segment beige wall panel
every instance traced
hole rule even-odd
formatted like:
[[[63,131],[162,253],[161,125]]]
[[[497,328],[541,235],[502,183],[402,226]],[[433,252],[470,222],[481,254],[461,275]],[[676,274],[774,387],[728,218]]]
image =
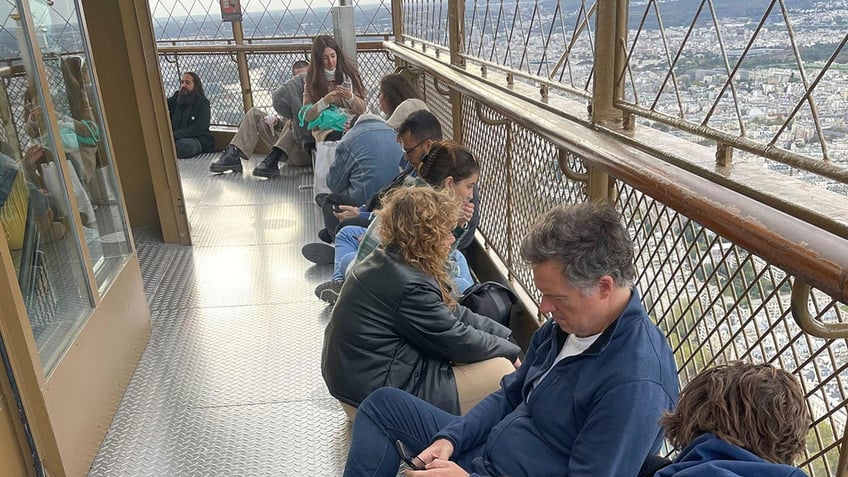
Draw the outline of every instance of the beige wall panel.
[[[0,395],[0,475],[5,476],[26,476],[31,474],[27,461],[24,457],[23,450],[20,445],[17,434],[15,420],[19,419],[17,411],[14,407],[9,407],[6,400],[5,396]]]
[[[109,128],[116,163],[125,197],[130,199],[125,202],[131,226],[159,225],[159,218],[148,159],[147,149],[142,131],[138,100],[134,94],[135,88],[130,66],[129,54],[122,22],[116,21],[120,16],[119,2],[94,2],[84,1],[83,5],[106,118]]]
[[[137,255],[133,254],[117,279],[87,322],[79,335],[46,382],[44,394],[65,469],[68,476],[85,476],[112,419],[130,378],[146,345],[150,330],[150,315],[144,292]]]

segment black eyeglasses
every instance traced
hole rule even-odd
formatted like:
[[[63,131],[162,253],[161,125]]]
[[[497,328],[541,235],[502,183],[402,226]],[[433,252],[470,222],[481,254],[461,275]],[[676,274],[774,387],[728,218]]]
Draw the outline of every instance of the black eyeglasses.
[[[408,155],[414,150],[430,139],[430,137],[419,142],[413,146],[409,148],[402,148],[403,151],[405,155]]]

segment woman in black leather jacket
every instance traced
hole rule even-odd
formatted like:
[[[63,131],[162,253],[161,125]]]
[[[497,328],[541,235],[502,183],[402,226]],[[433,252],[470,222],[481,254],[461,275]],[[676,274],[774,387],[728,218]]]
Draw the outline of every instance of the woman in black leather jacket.
[[[450,292],[450,280],[444,263],[455,239],[452,231],[456,225],[460,207],[457,199],[449,190],[438,192],[429,187],[397,188],[389,194],[380,213],[381,246],[355,267],[346,280],[325,333],[322,360],[322,373],[331,394],[345,405],[348,415],[373,390],[385,386],[400,388],[452,413],[465,412],[497,387],[501,377],[511,371],[519,353],[519,347],[508,340],[511,330],[488,318],[474,313],[456,303]],[[462,383],[476,381],[475,386],[463,389]],[[456,375],[469,376],[458,385]]]

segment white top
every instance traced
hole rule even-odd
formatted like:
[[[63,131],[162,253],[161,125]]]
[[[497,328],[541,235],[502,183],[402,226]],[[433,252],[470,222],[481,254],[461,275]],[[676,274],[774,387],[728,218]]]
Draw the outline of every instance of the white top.
[[[560,361],[568,357],[578,355],[582,353],[592,345],[602,333],[600,333],[586,337],[578,337],[574,335],[568,335],[562,348],[549,369],[533,383],[533,390],[544,379],[545,379],[552,369]]]

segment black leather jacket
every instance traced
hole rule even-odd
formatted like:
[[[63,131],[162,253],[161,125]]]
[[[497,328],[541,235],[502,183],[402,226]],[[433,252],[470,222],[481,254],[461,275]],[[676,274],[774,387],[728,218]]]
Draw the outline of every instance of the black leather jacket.
[[[395,387],[415,395],[451,413],[459,414],[460,409],[452,367],[453,363],[470,363],[502,356],[514,362],[519,353],[519,347],[508,340],[511,330],[460,305],[453,312],[444,304],[436,281],[428,275],[401,262],[395,254],[377,249],[353,269],[342,289],[325,332],[322,357],[322,374],[331,394],[340,401],[356,406],[372,391],[385,386]]]

